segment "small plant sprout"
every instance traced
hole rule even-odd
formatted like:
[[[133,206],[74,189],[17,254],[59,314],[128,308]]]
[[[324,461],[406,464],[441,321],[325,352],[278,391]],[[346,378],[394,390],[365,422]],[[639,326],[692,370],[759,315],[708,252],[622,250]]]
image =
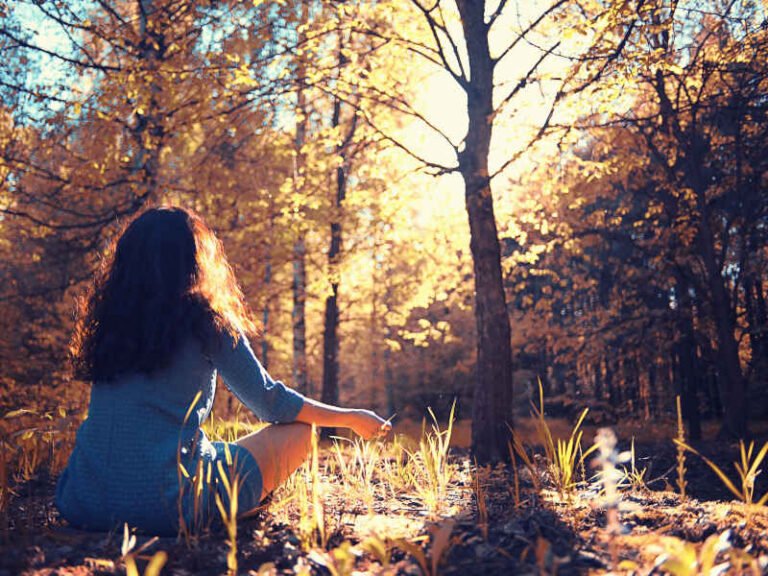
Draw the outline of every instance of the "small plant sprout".
[[[161,572],[167,561],[167,553],[164,551],[157,551],[150,559],[144,571],[144,576],[160,576]],[[140,574],[133,555],[130,555],[125,558],[126,576],[140,576]]]
[[[681,501],[686,500],[686,491],[687,483],[685,477],[687,470],[685,463],[686,456],[685,455],[685,428],[683,423],[681,405],[681,400],[678,394],[676,398],[677,424],[677,435],[674,441],[676,445],[677,479],[677,485],[680,492]]]
[[[638,469],[636,462],[635,441],[634,436],[631,441],[630,456],[629,460],[630,466],[628,467],[623,467],[623,477],[620,483],[625,483],[635,490],[641,490],[646,488],[645,476],[647,472],[647,468]]]
[[[325,526],[324,511],[320,491],[320,480],[318,450],[318,435],[316,426],[313,422],[311,433],[311,469],[312,485],[312,503],[314,523],[316,528],[320,546],[325,549],[327,543]]]
[[[159,538],[153,537],[137,549],[134,550],[137,541],[135,534],[132,533],[127,523],[124,524],[123,539],[121,545],[121,557],[125,565],[126,576],[140,576],[136,561],[137,556],[153,545]],[[164,551],[157,551],[150,559],[144,572],[144,576],[159,576],[163,567],[167,561],[167,553]]]
[[[451,519],[447,519],[431,528],[432,536],[432,544],[429,556],[425,553],[423,548],[418,543],[403,539],[397,539],[395,542],[396,546],[412,556],[417,562],[424,576],[437,576],[439,564],[452,545],[451,535],[455,526],[455,521]]]
[[[510,459],[512,463],[515,480],[516,506],[519,507],[519,477],[515,455],[519,457],[525,468],[529,472],[536,494],[540,494],[541,488],[539,478],[536,467],[528,453],[528,451],[516,433],[512,430],[512,440],[508,443],[508,448],[510,455]]]

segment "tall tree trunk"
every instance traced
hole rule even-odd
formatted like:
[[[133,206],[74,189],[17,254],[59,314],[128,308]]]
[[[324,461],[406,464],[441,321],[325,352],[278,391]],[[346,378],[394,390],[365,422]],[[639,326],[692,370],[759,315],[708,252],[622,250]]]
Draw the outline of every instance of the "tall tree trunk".
[[[370,407],[375,410],[378,409],[379,377],[380,367],[380,348],[379,344],[378,301],[377,287],[378,287],[376,266],[374,265],[372,269],[371,284],[371,311],[369,329],[370,361],[371,365],[370,376]],[[376,241],[374,237],[374,246],[372,252],[372,262],[376,263],[377,248]]]
[[[472,418],[472,450],[477,461],[482,463],[509,458],[507,445],[511,438],[513,385],[512,375],[511,333],[502,280],[501,257],[488,171],[488,156],[492,131],[493,103],[493,63],[489,50],[488,37],[489,27],[484,20],[484,12],[472,0],[458,0],[457,4],[466,41],[470,72],[470,79],[466,90],[469,120],[465,146],[459,156],[459,170],[465,183],[465,201],[470,230],[470,246],[473,259],[475,282],[475,309],[477,333],[477,366]]]
[[[307,384],[306,339],[306,253],[305,237],[302,230],[294,243],[293,248],[293,279],[292,286],[293,298],[292,319],[293,341],[293,384],[301,393],[308,393]]]
[[[338,297],[340,280],[339,273],[339,262],[342,238],[341,212],[346,192],[347,179],[346,174],[346,153],[341,142],[337,148],[337,153],[340,157],[340,163],[336,170],[336,185],[333,216],[330,228],[331,239],[328,254],[328,271],[332,293],[326,299],[325,304],[323,361],[322,401],[331,404],[337,404],[339,399],[339,366],[338,361],[339,349],[338,328],[339,320]],[[341,100],[335,97],[333,110],[332,125],[334,129],[339,130],[341,119]]]
[[[306,342],[306,246],[304,214],[301,213],[297,225],[297,236],[294,242],[292,259],[293,267],[293,277],[292,288],[293,298],[292,319],[293,341],[293,384],[302,393],[309,394],[307,375]],[[295,150],[294,181],[295,193],[301,195],[305,192],[306,175],[305,170],[305,155],[303,151],[306,140],[308,123],[305,88],[306,65],[302,55],[298,55],[296,66],[297,96],[296,107],[297,118],[294,143]],[[304,35],[301,31],[308,17],[307,3],[302,3],[300,8],[299,43],[302,43]]]
[[[133,173],[138,175],[137,187],[134,191],[134,204],[137,209],[149,199],[156,196],[158,187],[160,156],[160,152],[165,134],[159,99],[162,88],[157,80],[158,70],[166,49],[164,36],[161,30],[149,25],[154,11],[154,0],[137,0],[139,34],[140,40],[139,48],[141,63],[141,71],[149,80],[146,94],[139,94],[135,109],[135,121],[131,130],[136,146],[136,152],[133,159]]]
[[[709,302],[714,322],[717,351],[718,383],[724,414],[720,435],[743,439],[747,434],[746,393],[746,381],[741,368],[735,332],[736,325],[731,305],[731,299],[722,275],[722,263],[718,262],[716,243],[707,193],[712,179],[703,173],[706,156],[712,153],[707,138],[697,132],[695,121],[684,132],[680,127],[675,115],[680,114],[666,92],[666,79],[660,68],[656,73],[655,90],[659,99],[659,106],[662,123],[661,128],[668,138],[675,139],[679,150],[675,163],[676,169],[682,171],[684,182],[679,182],[677,176],[673,176],[670,183],[675,186],[686,185],[694,191],[698,217],[696,238],[698,253],[704,268],[704,277],[702,281],[709,293]],[[695,119],[695,111],[690,112]]]
[[[698,240],[700,251],[706,274],[717,340],[718,378],[721,400],[724,410],[723,424],[720,435],[733,438],[745,438],[748,434],[747,420],[746,381],[741,368],[737,341],[735,335],[735,319],[732,312],[730,295],[725,287],[720,266],[717,261],[707,202],[702,191],[703,187],[697,189],[698,207],[700,211],[700,219],[698,233]],[[698,175],[699,166],[691,169]],[[696,177],[693,182],[701,182],[700,178]]]
[[[272,264],[271,259],[271,249],[268,245],[265,257],[264,286],[265,297],[262,312],[261,356],[261,361],[265,369],[269,369],[268,355],[269,349],[268,339],[269,329],[269,319],[271,299]]]
[[[680,287],[678,300],[679,300],[677,324],[677,341],[675,345],[676,356],[678,360],[678,375],[682,414],[688,425],[688,432],[691,440],[700,440],[702,435],[698,393],[701,371],[698,367],[700,363],[697,357],[691,297],[685,284],[677,283]]]

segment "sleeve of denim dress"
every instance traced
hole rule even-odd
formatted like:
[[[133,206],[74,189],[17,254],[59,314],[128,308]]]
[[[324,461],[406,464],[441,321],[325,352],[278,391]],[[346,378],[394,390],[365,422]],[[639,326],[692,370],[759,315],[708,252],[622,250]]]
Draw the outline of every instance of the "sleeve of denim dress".
[[[229,389],[261,420],[274,423],[294,422],[303,405],[304,396],[280,382],[273,379],[267,372],[256,357],[246,336],[240,333],[236,343],[231,335],[225,333],[220,346],[212,355],[213,364]]]

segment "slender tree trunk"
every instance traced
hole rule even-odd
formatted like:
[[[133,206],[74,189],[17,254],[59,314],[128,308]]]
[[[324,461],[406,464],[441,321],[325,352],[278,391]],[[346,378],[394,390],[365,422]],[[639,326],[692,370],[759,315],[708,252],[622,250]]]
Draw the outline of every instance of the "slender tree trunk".
[[[465,183],[465,202],[470,226],[470,247],[473,258],[475,282],[475,309],[477,332],[477,356],[476,381],[473,405],[472,446],[474,457],[481,463],[508,459],[507,445],[511,438],[513,385],[512,376],[511,332],[502,280],[501,257],[488,171],[488,156],[491,138],[493,110],[493,62],[489,53],[488,26],[484,20],[484,11],[470,0],[457,0],[466,43],[471,77],[466,91],[469,121],[465,147],[459,155],[459,170]]]
[[[311,394],[308,386],[306,348],[306,244],[304,215],[300,214],[297,226],[297,236],[294,242],[292,259],[293,271],[292,293],[293,297],[292,319],[293,341],[293,384],[301,393]],[[296,72],[297,90],[296,112],[297,118],[294,143],[295,152],[294,179],[295,192],[300,195],[304,193],[306,179],[305,166],[306,160],[303,150],[306,140],[308,123],[305,88],[306,65],[302,55],[297,58]],[[303,25],[307,21],[308,15],[307,3],[301,3],[300,24]],[[299,31],[299,44],[303,39],[303,33]]]
[[[377,288],[378,284],[377,279],[377,273],[375,264],[376,260],[376,241],[374,237],[374,246],[372,252],[372,260],[374,263],[371,280],[372,284],[371,291],[371,310],[369,332],[370,358],[371,366],[369,387],[370,385],[370,403],[371,409],[378,409],[378,403],[380,362],[378,312],[378,299]]]
[[[396,407],[394,383],[392,368],[391,349],[387,344],[384,349],[383,355],[385,386],[388,418],[396,413]],[[391,329],[388,325],[386,328],[386,339],[392,339],[392,333]]]
[[[701,372],[698,368],[699,362],[697,357],[691,298],[688,294],[687,287],[683,286],[680,290],[677,324],[678,328],[678,340],[675,346],[678,363],[678,375],[682,414],[688,425],[689,436],[691,440],[700,440],[702,434],[698,395],[699,381],[701,377]]]
[[[336,187],[332,222],[330,227],[331,239],[328,255],[328,272],[330,279],[331,293],[326,299],[325,306],[323,363],[322,402],[337,404],[339,399],[339,364],[338,360],[339,350],[338,328],[339,318],[338,297],[340,280],[339,273],[339,263],[342,241],[341,211],[346,193],[347,178],[345,170],[346,159],[345,152],[340,145],[337,151],[341,161],[336,171]],[[341,100],[335,97],[333,111],[332,126],[338,130],[340,126],[341,106]]]
[[[293,275],[292,288],[293,298],[292,319],[293,341],[293,384],[301,393],[308,393],[307,384],[306,339],[306,248],[304,232],[300,232],[299,236],[293,245]]]
[[[265,257],[264,286],[265,296],[262,313],[261,355],[261,362],[267,371],[269,366],[268,357],[269,347],[268,343],[269,325],[269,319],[271,299],[272,264],[271,259],[271,249],[268,245]]]

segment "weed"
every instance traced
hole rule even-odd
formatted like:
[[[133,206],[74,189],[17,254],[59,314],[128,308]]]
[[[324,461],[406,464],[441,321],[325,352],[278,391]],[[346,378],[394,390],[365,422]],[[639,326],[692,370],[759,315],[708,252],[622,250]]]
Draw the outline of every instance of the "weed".
[[[387,539],[383,539],[376,534],[375,534],[368,537],[361,545],[362,550],[372,555],[381,565],[385,571],[389,568],[391,559],[391,542]]]
[[[488,535],[489,519],[488,514],[486,489],[482,481],[488,477],[489,469],[485,467],[479,467],[476,461],[472,481],[472,486],[476,502],[478,518],[478,524],[484,539],[488,540]]]
[[[681,400],[679,394],[676,397],[677,423],[677,435],[674,441],[676,446],[677,478],[677,484],[680,491],[680,497],[683,502],[686,498],[686,491],[687,483],[685,477],[687,470],[685,463],[685,429],[683,423],[681,405]]]
[[[154,544],[159,539],[156,537],[150,539],[139,548],[134,550],[136,543],[136,537],[131,532],[127,524],[124,524],[124,529],[123,540],[121,546],[121,558],[125,564],[126,576],[140,576],[136,562],[136,558],[145,550]],[[164,551],[158,551],[150,558],[147,566],[144,572],[144,576],[159,576],[163,567],[167,561],[167,553]]]
[[[279,493],[286,495],[277,502],[277,506],[284,506],[290,502],[295,501],[298,515],[297,534],[302,550],[309,551],[317,547],[325,548],[326,542],[325,517],[320,488],[319,460],[318,455],[318,441],[316,427],[313,423],[312,430],[310,459],[301,466],[284,484]]]
[[[226,463],[232,475],[231,480],[227,475],[221,462],[217,462],[220,481],[222,482],[229,501],[229,508],[225,506],[218,491],[215,495],[215,502],[227,532],[229,548],[227,556],[227,564],[228,574],[232,576],[237,574],[237,526],[238,498],[241,479],[237,471],[237,457],[232,458],[228,444],[225,444],[225,453]]]
[[[647,468],[638,469],[636,464],[635,441],[634,436],[631,441],[631,445],[629,459],[630,464],[629,468],[623,466],[623,477],[620,482],[620,484],[628,484],[633,490],[641,490],[646,489],[646,484],[645,477],[647,472]]]
[[[377,442],[371,442],[358,438],[353,440],[336,437],[334,444],[334,452],[339,472],[342,477],[345,486],[350,486],[357,490],[369,511],[372,511],[374,498],[373,481],[375,473],[380,464],[382,451],[382,444]],[[352,457],[347,458],[341,446],[340,441],[347,441]]]
[[[448,459],[448,454],[454,421],[456,404],[454,400],[449,416],[448,425],[445,430],[441,430],[434,412],[429,408],[429,413],[433,421],[431,431],[426,431],[426,422],[424,425],[418,451],[410,454],[412,458],[418,465],[419,474],[415,474],[413,482],[415,489],[429,511],[434,513],[439,511],[444,501],[448,485],[453,475],[454,470]]]
[[[698,551],[695,544],[673,537],[663,537],[660,541],[661,553],[657,558],[653,569],[661,569],[673,576],[706,576],[724,573],[730,569],[736,570],[738,574],[751,574],[755,576],[759,576],[765,566],[761,566],[761,562],[746,552],[732,547],[730,543],[730,529],[722,533],[710,536]]]
[[[576,466],[581,463],[596,449],[594,445],[584,452],[581,448],[581,440],[583,432],[580,428],[590,408],[585,408],[582,412],[573,428],[568,440],[554,439],[544,414],[544,401],[543,386],[539,380],[539,407],[532,403],[532,412],[536,422],[537,435],[544,448],[550,475],[558,492],[562,496],[571,494],[576,486],[575,475]]]
[[[399,539],[395,541],[396,545],[414,558],[417,562],[424,576],[436,576],[438,572],[438,567],[444,555],[450,548],[452,543],[451,536],[455,523],[453,520],[445,520],[432,528],[432,544],[429,556],[425,553],[423,548],[416,542],[412,542],[404,539]]]
[[[540,493],[541,488],[537,470],[525,447],[522,443],[517,434],[512,433],[512,439],[508,444],[508,448],[513,466],[513,471],[515,480],[515,505],[519,507],[519,478],[515,454],[519,456],[524,466],[528,471],[531,477],[536,494]]]
[[[711,468],[727,488],[741,501],[749,507],[755,506],[760,507],[768,502],[768,491],[755,503],[754,499],[755,481],[761,471],[760,466],[768,451],[768,442],[766,442],[758,453],[754,456],[754,441],[750,442],[748,448],[742,439],[739,443],[740,449],[740,461],[734,462],[734,466],[739,476],[740,486],[736,486],[720,467],[712,461],[687,444],[676,439],[676,444],[681,448],[692,452],[702,458],[707,465]]]

